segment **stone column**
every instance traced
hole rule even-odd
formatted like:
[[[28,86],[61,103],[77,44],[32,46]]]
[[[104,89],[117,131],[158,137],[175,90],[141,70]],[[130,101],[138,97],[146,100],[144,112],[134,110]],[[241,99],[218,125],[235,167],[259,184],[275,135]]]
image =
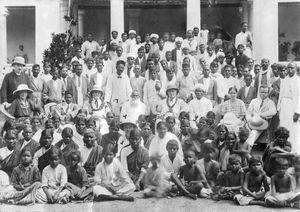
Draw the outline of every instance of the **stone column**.
[[[124,31],[124,0],[110,0],[110,31],[117,31],[120,39],[121,35]]]
[[[197,28],[201,29],[201,1],[199,0],[187,0],[187,5],[186,9],[187,15],[187,30],[192,29],[195,27],[199,27]]]
[[[250,0],[248,3],[248,28],[252,33],[253,31],[253,0]]]
[[[9,14],[7,8],[3,6],[0,6],[0,74],[2,74],[2,71],[4,67],[7,62],[7,18],[6,18]]]
[[[247,22],[248,23],[249,22],[248,17],[248,4],[247,0],[243,0],[242,3],[242,22]]]
[[[60,7],[59,5],[60,11],[59,10],[60,14],[60,31],[63,33],[67,31],[67,27],[68,25],[64,18],[65,15],[68,15],[69,5],[69,1],[67,0],[60,0]]]
[[[278,2],[274,0],[263,0],[265,1],[257,0],[253,0],[253,58],[259,61],[263,58],[269,58],[271,63],[278,62]]]
[[[84,16],[85,12],[83,9],[79,9],[78,12],[78,34],[79,36],[83,36],[84,34],[84,22],[83,24],[84,20]]]
[[[139,16],[141,12],[141,9],[128,9],[126,15],[127,15],[129,20],[128,25],[128,30],[135,30],[138,34],[139,32]]]

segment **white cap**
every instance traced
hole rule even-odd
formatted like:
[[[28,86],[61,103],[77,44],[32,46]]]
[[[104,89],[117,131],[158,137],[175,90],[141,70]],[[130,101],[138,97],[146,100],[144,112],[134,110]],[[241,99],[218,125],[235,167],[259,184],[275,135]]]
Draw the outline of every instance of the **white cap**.
[[[224,52],[220,51],[218,52],[217,52],[216,56],[217,58],[221,56],[224,57],[225,57],[225,56]]]
[[[176,37],[175,40],[175,42],[181,42],[182,43],[183,42],[183,38],[181,37]]]
[[[129,34],[136,34],[136,31],[134,30],[129,30]]]
[[[131,58],[129,57],[134,58],[136,57],[135,54],[131,53],[128,53],[126,58]]]
[[[159,36],[160,35],[153,33],[149,36],[152,38],[157,38],[158,40]]]
[[[194,87],[194,91],[199,90],[199,89],[203,91],[205,91],[205,88],[203,84],[198,83],[198,85],[197,83]]]

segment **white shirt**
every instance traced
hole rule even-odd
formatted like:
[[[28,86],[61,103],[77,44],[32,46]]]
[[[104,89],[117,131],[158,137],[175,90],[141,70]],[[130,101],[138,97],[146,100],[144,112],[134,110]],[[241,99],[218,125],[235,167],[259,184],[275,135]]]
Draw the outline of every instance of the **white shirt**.
[[[117,74],[110,75],[108,78],[108,79],[105,92],[105,100],[106,102],[110,102],[114,101],[119,104],[124,102],[128,100],[129,99],[132,92],[132,87],[131,89],[130,81],[127,75],[123,73],[120,75],[121,79]]]
[[[249,89],[251,85],[248,87],[249,86],[245,86],[245,97],[247,97],[249,90]]]
[[[200,100],[196,98],[192,100],[188,103],[190,110],[191,120],[195,120],[197,116],[197,120],[198,119],[204,116],[205,117],[207,113],[207,112],[212,111],[213,108],[212,105],[211,101],[205,97],[202,97]]]
[[[180,167],[184,165],[185,165],[185,164],[182,157],[181,157],[176,154],[175,159],[174,157],[173,163],[170,159],[168,155],[164,155],[161,159],[161,164],[163,168],[164,166],[164,168],[169,174],[173,173],[178,174],[179,172]]]
[[[99,46],[98,42],[94,41],[91,42],[87,40],[88,41],[85,41],[82,45],[82,52],[84,56],[84,53],[86,58],[87,58],[92,56],[92,52],[94,51],[98,51],[100,50],[100,46]]]
[[[96,84],[97,86],[101,86],[102,88],[103,82],[103,74],[98,72],[96,74]]]
[[[91,151],[92,151],[93,148],[88,148],[85,146],[84,146],[80,149],[81,155],[81,162],[83,166],[84,166],[84,165],[86,162],[89,156]]]
[[[164,50],[167,51],[171,51],[175,48],[175,44],[169,41],[166,41],[164,44]]]
[[[42,187],[47,187],[51,188],[56,189],[59,187],[64,186],[67,182],[67,178],[68,178],[66,169],[63,165],[59,164],[58,165],[58,166],[53,169],[50,165],[46,166],[43,171],[42,174]]]
[[[121,113],[120,117],[127,116],[123,118],[125,118],[130,120],[137,121],[139,116],[145,114],[146,114],[146,106],[143,102],[139,101],[137,105],[132,105],[130,100],[126,102],[122,105]]]
[[[250,32],[248,31],[245,32],[245,33],[241,31],[241,32],[236,35],[235,40],[235,44],[236,50],[239,44],[243,44],[245,48],[246,48],[248,41],[248,39],[252,41],[252,37]]]

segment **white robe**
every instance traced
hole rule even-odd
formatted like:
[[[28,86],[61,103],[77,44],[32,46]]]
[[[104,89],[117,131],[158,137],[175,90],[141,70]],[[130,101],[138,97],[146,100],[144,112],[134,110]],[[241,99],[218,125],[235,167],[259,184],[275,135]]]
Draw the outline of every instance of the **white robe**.
[[[291,131],[290,132],[290,141],[292,145],[292,152],[297,152],[295,153],[300,154],[300,120],[299,118],[297,122],[293,122]],[[294,82],[293,83],[294,87],[293,92],[293,107],[294,105],[293,112],[299,114],[300,114],[300,76],[295,76]]]
[[[280,91],[278,103],[278,107],[280,123],[280,126],[283,127],[287,128],[290,132],[293,124],[293,116],[294,112],[293,107],[293,87],[295,87],[295,85],[293,83],[295,77],[289,78],[291,77],[287,77],[281,81]]]

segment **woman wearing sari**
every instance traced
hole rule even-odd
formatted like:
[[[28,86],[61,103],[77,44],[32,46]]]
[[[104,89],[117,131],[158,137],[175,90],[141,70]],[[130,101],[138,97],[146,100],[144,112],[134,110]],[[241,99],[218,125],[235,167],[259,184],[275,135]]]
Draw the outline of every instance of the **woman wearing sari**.
[[[82,165],[85,169],[89,177],[95,176],[94,175],[95,169],[97,165],[97,164],[101,162],[103,158],[103,148],[99,145],[96,142],[96,138],[94,130],[87,128],[84,133],[83,138],[84,145],[80,152],[81,154]]]
[[[5,139],[6,147],[1,148],[0,151],[0,169],[7,173],[10,176],[14,167],[16,167],[19,163],[19,149],[17,144],[16,146],[17,138],[15,130],[8,130],[5,136]]]

